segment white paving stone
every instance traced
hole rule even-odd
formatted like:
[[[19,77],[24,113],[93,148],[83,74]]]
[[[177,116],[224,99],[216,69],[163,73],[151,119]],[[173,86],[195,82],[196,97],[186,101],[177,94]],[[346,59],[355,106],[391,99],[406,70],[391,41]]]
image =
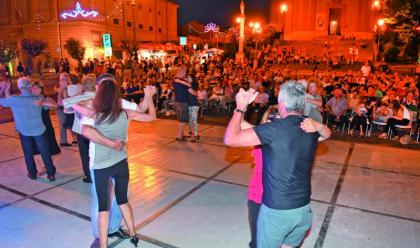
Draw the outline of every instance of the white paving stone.
[[[0,208],[10,203],[23,198],[23,197],[5,190],[1,189],[0,190]]]
[[[207,248],[220,247],[229,248],[246,247],[250,237],[248,227],[247,217],[246,190],[242,187],[235,186],[222,183],[209,183],[156,220],[140,230],[140,233],[158,240],[163,240],[168,243],[178,247],[189,248]]]
[[[0,209],[0,243],[2,248],[24,248],[33,247],[40,248],[53,247],[68,248],[87,247],[92,242],[90,226],[90,222],[51,208],[30,200],[26,200],[11,206]]]
[[[358,248],[362,247],[377,248],[399,247],[410,248],[418,248],[420,243],[420,238],[418,234],[420,233],[420,223],[364,212],[356,210],[337,207],[332,218],[323,248]]]
[[[420,220],[420,191],[420,177],[414,176],[410,176],[394,173],[376,171],[360,168],[354,168],[350,167],[347,172],[341,192],[338,199],[339,204],[390,214]]]

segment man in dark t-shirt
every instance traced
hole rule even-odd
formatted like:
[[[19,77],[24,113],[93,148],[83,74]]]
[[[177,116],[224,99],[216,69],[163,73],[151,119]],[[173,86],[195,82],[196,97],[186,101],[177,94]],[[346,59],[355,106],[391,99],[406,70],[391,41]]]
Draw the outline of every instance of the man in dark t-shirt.
[[[246,92],[241,89],[236,98],[237,108],[227,128],[224,139],[225,144],[229,146],[252,146],[261,145],[263,154],[263,187],[264,191],[261,209],[258,217],[257,232],[257,247],[268,248],[278,248],[282,246],[295,247],[300,245],[312,222],[312,214],[310,206],[311,186],[311,170],[319,137],[324,140],[329,137],[331,132],[327,127],[309,118],[305,119],[302,115],[305,103],[305,86],[295,81],[289,81],[282,85],[278,99],[278,106],[280,118],[276,118],[273,122],[261,125],[254,128],[242,130],[240,124],[245,107],[256,98],[253,91]]]
[[[186,70],[183,64],[178,70],[178,74],[176,78],[173,83],[175,98],[175,105],[177,117],[179,123],[178,134],[176,140],[179,141],[185,141],[184,129],[187,122],[189,122],[188,94],[189,94],[188,90],[191,86],[191,83],[186,80],[187,75]]]

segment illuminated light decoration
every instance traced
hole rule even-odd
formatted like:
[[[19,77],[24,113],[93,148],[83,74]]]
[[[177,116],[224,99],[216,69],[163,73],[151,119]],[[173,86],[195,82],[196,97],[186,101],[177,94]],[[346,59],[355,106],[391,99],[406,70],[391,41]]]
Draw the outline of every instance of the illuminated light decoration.
[[[219,30],[219,28],[215,23],[211,22],[212,23],[208,23],[205,27],[204,31],[205,33],[210,32],[218,32]]]
[[[78,2],[77,1],[75,10],[74,10],[70,12],[63,12],[60,16],[64,19],[70,18],[69,17],[73,18],[77,18],[80,15],[85,18],[88,17],[96,17],[100,14],[99,13],[98,11],[89,11],[82,9],[80,3]]]

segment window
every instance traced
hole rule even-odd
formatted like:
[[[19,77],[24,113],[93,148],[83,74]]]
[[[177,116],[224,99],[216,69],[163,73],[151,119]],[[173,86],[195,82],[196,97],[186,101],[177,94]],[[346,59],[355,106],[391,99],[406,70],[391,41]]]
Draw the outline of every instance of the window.
[[[132,27],[132,22],[131,21],[127,21],[127,25],[128,27]]]
[[[119,24],[119,19],[115,18],[114,17],[113,22],[116,26],[117,25]]]
[[[139,29],[143,30],[144,27],[143,24],[139,24],[138,27]]]
[[[162,33],[162,28],[158,28],[158,32],[161,33]]]
[[[153,32],[153,26],[149,26],[149,31],[152,32]]]

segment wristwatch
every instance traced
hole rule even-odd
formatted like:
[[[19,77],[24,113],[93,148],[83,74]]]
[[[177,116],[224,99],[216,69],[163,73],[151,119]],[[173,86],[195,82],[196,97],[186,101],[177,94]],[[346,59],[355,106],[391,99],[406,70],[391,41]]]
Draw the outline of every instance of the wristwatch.
[[[244,114],[244,111],[240,109],[235,109],[235,113],[236,112],[243,114]]]

